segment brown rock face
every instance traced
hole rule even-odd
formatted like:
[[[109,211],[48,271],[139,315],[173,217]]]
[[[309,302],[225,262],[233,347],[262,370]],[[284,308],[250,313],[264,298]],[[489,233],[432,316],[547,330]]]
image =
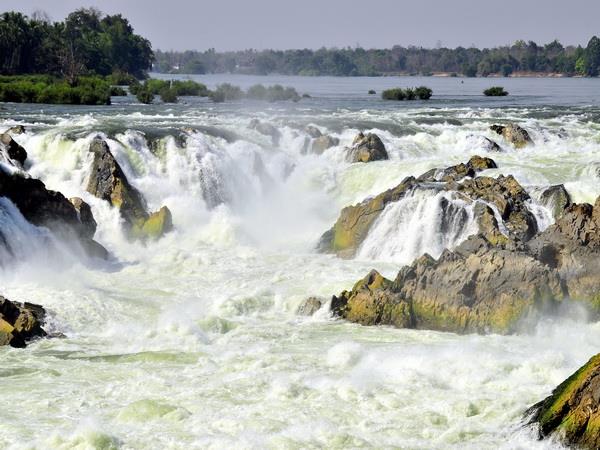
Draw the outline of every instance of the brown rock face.
[[[535,424],[538,430],[540,439],[551,437],[555,438],[568,447],[593,450],[600,449],[600,354],[597,354],[576,372],[556,388],[551,395],[539,403],[533,406],[525,414],[530,420],[530,424]]]
[[[493,125],[489,128],[493,131],[502,136],[517,149],[522,148],[528,145],[532,145],[533,142],[527,131],[518,125],[513,123],[505,126],[501,125]]]
[[[103,139],[95,138],[90,145],[90,151],[94,156],[90,175],[87,186],[87,191],[97,197],[107,201],[113,206],[117,207],[126,224],[131,237],[143,239],[147,238],[157,238],[172,228],[171,215],[167,207],[156,213],[150,214],[146,211],[146,204],[140,192],[129,183],[122,169],[110,151],[108,145]]]
[[[348,151],[348,155],[347,157],[350,162],[368,162],[380,160],[387,160],[389,157],[384,145],[380,138],[375,134],[369,133],[365,136],[362,132],[357,135],[353,141],[352,146]]]
[[[521,322],[546,308],[551,308],[564,297],[559,276],[541,263],[525,253],[494,248],[482,241],[477,252],[462,254],[461,246],[455,253],[447,251],[436,261],[427,254],[401,269],[395,281],[385,280],[377,281],[381,276],[373,272],[365,279],[356,284],[352,291],[343,293],[333,299],[334,313],[348,320],[366,325],[384,324],[405,328],[429,329],[462,333],[481,332],[509,333],[517,330]]]
[[[37,337],[43,337],[47,335],[42,328],[46,311],[40,306],[29,303],[17,303],[0,296],[0,345],[9,345],[13,347],[22,348],[26,346],[27,341]]]

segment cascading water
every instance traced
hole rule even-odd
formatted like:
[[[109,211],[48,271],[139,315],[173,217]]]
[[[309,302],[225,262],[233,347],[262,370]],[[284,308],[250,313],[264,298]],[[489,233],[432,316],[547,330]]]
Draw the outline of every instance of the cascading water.
[[[357,258],[392,261],[399,264],[408,264],[426,252],[437,259],[444,249],[452,249],[471,235],[477,233],[478,227],[474,214],[474,203],[467,203],[464,199],[458,198],[455,193],[425,189],[415,189],[399,201],[387,206],[379,218],[370,230],[368,235],[358,251]]]
[[[143,107],[133,102],[92,110],[62,107],[40,111],[7,104],[0,130],[23,123],[28,133],[14,137],[29,152],[28,172],[68,197],[79,196],[91,205],[98,227],[95,238],[110,250],[118,263],[104,267],[85,266],[72,257],[70,264],[56,264],[62,248],[46,230],[27,224],[9,201],[0,198],[0,221],[4,242],[1,295],[45,305],[53,328],[67,337],[33,342],[25,351],[1,348],[0,386],[4,403],[0,410],[0,447],[54,449],[97,448],[320,448],[404,446],[408,448],[557,448],[552,442],[538,442],[531,431],[522,427],[522,412],[545,395],[600,348],[599,326],[573,317],[544,321],[529,333],[511,336],[456,334],[362,326],[333,320],[324,312],[307,319],[294,314],[301,301],[311,295],[327,298],[348,288],[373,268],[393,279],[401,265],[427,251],[435,257],[476,231],[472,204],[450,193],[421,188],[383,210],[353,261],[314,252],[319,236],[335,222],[342,208],[394,187],[405,177],[467,161],[474,154],[493,158],[499,166],[484,175],[513,174],[525,188],[563,183],[576,202],[591,201],[600,193],[598,127],[589,108],[539,107],[526,103],[504,108],[448,99],[425,106],[399,106],[368,99],[350,100],[333,85],[331,95],[288,106],[268,105],[263,112],[239,104],[184,103]],[[131,183],[143,193],[150,211],[166,204],[173,213],[174,230],[156,242],[128,242],[117,210],[85,192],[90,160],[86,147],[97,133],[104,136]],[[358,130],[378,133],[389,151],[390,161],[348,165],[343,155]],[[519,121],[532,133],[536,146],[516,151],[487,129],[494,122]],[[341,141],[320,155],[305,151],[308,123]],[[274,125],[281,135],[278,143],[247,126],[254,117]],[[552,223],[547,209],[534,199],[529,206],[542,229]],[[485,141],[472,136],[484,136],[500,143],[502,153],[484,148]],[[365,80],[349,80],[363,93]],[[560,84],[577,80],[552,80]]]

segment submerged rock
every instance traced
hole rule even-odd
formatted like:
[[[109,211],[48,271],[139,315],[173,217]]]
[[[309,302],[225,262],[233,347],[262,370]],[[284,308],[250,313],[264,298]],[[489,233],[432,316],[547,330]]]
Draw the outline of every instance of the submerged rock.
[[[270,124],[261,121],[257,119],[252,119],[249,125],[249,129],[253,129],[262,134],[271,137],[272,141],[275,146],[279,145],[279,142],[281,138],[281,134],[279,130],[274,126]]]
[[[600,353],[593,357],[582,367],[556,388],[551,395],[528,410],[526,414],[532,424],[537,427],[540,439],[553,438],[570,447],[594,450],[600,448]]]
[[[353,139],[352,147],[348,149],[347,159],[351,162],[368,162],[380,160],[385,160],[389,159],[385,146],[379,137],[373,133],[369,133],[365,135],[361,132]]]
[[[157,238],[172,228],[171,215],[167,207],[163,206],[159,212],[150,214],[146,211],[145,201],[140,192],[129,183],[122,169],[112,154],[106,142],[99,138],[92,140],[89,150],[94,156],[86,190],[98,198],[108,201],[113,206],[118,208],[126,224],[131,237],[138,238]]]
[[[533,142],[528,132],[517,124],[512,123],[506,126],[500,125],[492,125],[489,129],[502,136],[517,149],[533,144]]]
[[[297,315],[311,316],[314,314],[322,307],[323,303],[321,300],[316,297],[309,297],[300,304],[297,310]]]
[[[23,166],[27,158],[27,153],[25,149],[15,141],[10,134],[7,132],[0,135],[0,144],[5,152],[11,160],[15,161],[21,166]]]
[[[26,346],[27,342],[37,337],[43,337],[47,334],[42,328],[45,316],[45,310],[41,306],[29,303],[17,303],[0,296],[0,346],[5,345],[9,345],[13,347],[22,348]]]
[[[26,131],[24,126],[22,125],[17,125],[8,129],[6,132],[12,135],[17,135],[24,134]]]
[[[312,138],[316,139],[322,137],[323,135],[319,128],[316,127],[312,125],[309,125],[305,127],[305,129],[306,133]]]
[[[339,145],[339,139],[328,135],[322,135],[322,136],[315,138],[312,143],[312,153],[322,154],[326,150],[332,147]]]
[[[479,150],[482,150],[488,152],[501,152],[502,148],[494,141],[484,136],[472,135],[467,137],[473,146],[477,146]]]

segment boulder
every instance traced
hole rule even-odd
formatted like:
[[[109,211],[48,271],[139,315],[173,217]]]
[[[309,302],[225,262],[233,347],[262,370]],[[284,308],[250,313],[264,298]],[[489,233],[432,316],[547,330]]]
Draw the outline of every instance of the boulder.
[[[312,143],[312,153],[322,154],[326,150],[332,147],[339,145],[339,139],[328,135],[322,135],[322,136],[315,138]]]
[[[478,243],[478,251],[471,252],[471,241],[453,252],[445,251],[437,261],[428,255],[418,258],[412,265],[403,267],[393,282],[372,271],[365,279],[358,282],[350,292],[345,291],[332,298],[332,310],[336,316],[365,325],[391,325],[403,328],[427,329],[460,333],[477,332],[511,333],[517,330],[523,321],[535,317],[541,310],[554,308],[565,296],[557,273],[527,254],[493,247],[479,237],[473,237]]]
[[[502,148],[494,141],[484,136],[475,135],[471,135],[467,137],[472,147],[476,146],[478,150],[481,150],[487,152],[501,152]]]
[[[249,125],[249,129],[253,129],[262,134],[271,137],[272,141],[275,146],[279,145],[279,142],[281,138],[281,134],[279,130],[274,126],[268,123],[262,122],[257,119],[252,119]]]
[[[512,123],[505,126],[503,125],[493,125],[489,128],[496,133],[504,137],[504,139],[513,145],[517,149],[533,144],[528,132],[517,124]]]
[[[543,191],[540,197],[540,202],[550,210],[555,220],[560,219],[568,206],[571,204],[571,200],[570,196],[566,190],[563,184],[551,186]]]
[[[526,413],[529,423],[537,427],[539,439],[553,438],[568,447],[593,450],[600,448],[600,353],[593,357],[583,366],[557,387],[553,391],[551,395],[529,409]]]
[[[22,348],[26,346],[27,342],[35,338],[46,336],[46,333],[42,328],[45,316],[45,310],[41,306],[29,303],[17,303],[0,296],[0,346],[7,345],[18,348]]]
[[[25,149],[15,141],[10,134],[7,132],[0,135],[0,145],[4,151],[8,156],[11,160],[16,161],[22,168],[27,158],[27,153]]]
[[[321,308],[323,304],[322,300],[316,297],[309,297],[302,302],[297,309],[297,314],[305,316],[311,316],[315,313]]]
[[[86,190],[98,198],[105,200],[118,209],[125,222],[129,235],[133,238],[143,239],[148,238],[157,238],[172,228],[171,215],[167,207],[163,207],[160,211],[150,214],[146,211],[145,201],[140,192],[129,183],[122,169],[112,154],[106,142],[98,137],[92,141],[89,150],[94,156]]]
[[[361,132],[353,139],[352,147],[348,149],[347,159],[351,162],[368,162],[380,160],[385,160],[390,159],[382,141],[376,134],[370,133],[365,135]]]

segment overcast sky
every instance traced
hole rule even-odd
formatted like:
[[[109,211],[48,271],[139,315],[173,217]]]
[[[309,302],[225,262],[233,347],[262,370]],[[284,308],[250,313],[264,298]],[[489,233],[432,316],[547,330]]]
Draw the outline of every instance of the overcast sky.
[[[198,49],[202,50],[213,47],[219,50],[286,48],[352,47],[359,45],[365,48],[415,45],[434,48],[438,43],[448,47],[465,46],[489,47],[511,43],[518,39],[532,40],[543,44],[558,39],[565,44],[585,44],[593,34],[600,35],[600,0],[371,0],[367,1],[349,0],[145,0],[0,0],[0,11],[18,10],[29,14],[38,9],[46,11],[53,20],[61,20],[71,11],[82,6],[95,6],[107,13],[121,13],[129,19],[138,33],[150,39],[155,49],[170,50]]]

